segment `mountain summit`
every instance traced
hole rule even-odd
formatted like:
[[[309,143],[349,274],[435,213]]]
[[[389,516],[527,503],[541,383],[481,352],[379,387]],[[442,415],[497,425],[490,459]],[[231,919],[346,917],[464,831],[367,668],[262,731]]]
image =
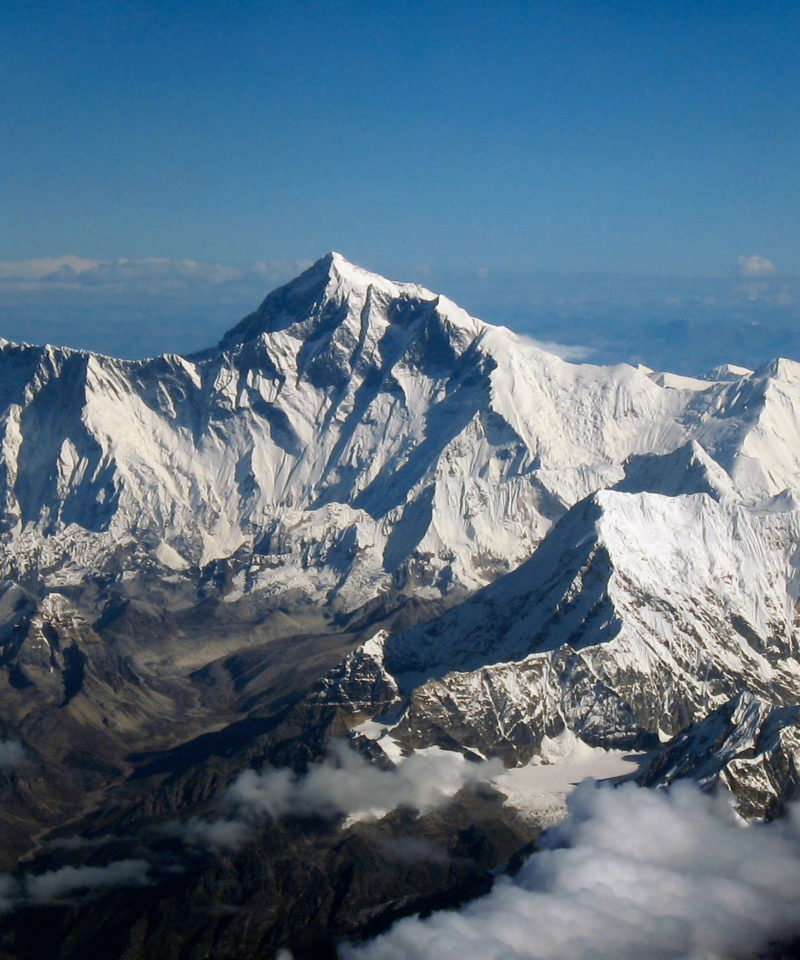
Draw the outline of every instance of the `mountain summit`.
[[[2,868],[18,872],[0,877],[0,955],[78,957],[261,957],[291,946],[297,957],[332,956],[336,938],[365,935],[397,916],[474,894],[564,812],[564,796],[577,776],[631,774],[624,750],[639,753],[641,783],[662,785],[687,774],[705,786],[727,784],[747,819],[780,814],[800,785],[800,509],[800,366],[781,359],[754,371],[725,364],[703,381],[628,366],[571,365],[507,329],[484,323],[424,287],[385,280],[331,253],[270,296],[215,346],[198,353],[132,361],[55,348],[0,343],[0,803]],[[33,894],[49,888],[55,902],[41,905]],[[361,792],[355,812],[341,798]]]
[[[269,294],[258,309],[239,323],[223,337],[220,346],[226,348],[261,335],[289,329],[302,338],[321,327],[338,325],[345,317],[337,317],[337,310],[348,304],[347,314],[358,314],[357,305],[369,309],[370,303],[409,302],[441,305],[452,317],[455,322],[462,322],[474,330],[476,321],[444,298],[416,284],[394,282],[354,264],[338,253],[331,252],[320,259],[298,277]],[[398,314],[387,319],[402,322],[402,314]]]
[[[6,344],[0,355],[3,502],[1,520],[4,574],[63,578],[64,556],[71,556],[74,570],[140,562],[143,555],[173,571],[232,557],[251,558],[240,590],[259,590],[267,578],[273,592],[290,583],[351,609],[388,587],[441,594],[481,586],[530,555],[555,520],[583,496],[641,474],[643,466],[623,466],[630,457],[667,455],[692,441],[716,487],[754,502],[800,485],[800,431],[791,407],[798,384],[781,363],[734,380],[705,382],[654,374],[622,365],[608,368],[568,364],[507,329],[485,324],[422,287],[385,280],[331,253],[274,293],[209,351],[135,362],[57,349]]]

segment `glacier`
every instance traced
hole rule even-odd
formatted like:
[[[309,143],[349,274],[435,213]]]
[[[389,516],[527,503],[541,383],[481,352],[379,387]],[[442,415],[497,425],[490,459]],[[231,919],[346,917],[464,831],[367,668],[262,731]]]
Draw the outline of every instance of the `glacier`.
[[[48,588],[82,579],[88,569],[136,570],[149,563],[176,577],[218,561],[234,561],[234,590],[279,593],[292,587],[350,611],[388,588],[434,596],[474,591],[529,558],[555,521],[587,495],[622,482],[629,459],[673,453],[691,443],[728,496],[752,504],[797,488],[800,463],[797,410],[800,365],[784,360],[732,379],[731,367],[709,382],[671,377],[624,365],[609,367],[570,364],[537,348],[525,338],[471,317],[449,301],[415,285],[393,283],[330,254],[266,300],[210,350],[185,357],[171,355],[131,362],[72,350],[1,343],[0,452],[2,574],[13,581],[34,575]]]
[[[1,869],[33,857],[39,872],[103,867],[103,849],[122,861],[143,850],[155,880],[130,907],[130,957],[159,953],[170,921],[224,882],[242,916],[219,956],[260,955],[289,943],[267,906],[251,906],[249,882],[255,876],[285,917],[300,909],[292,936],[316,944],[306,908],[323,889],[332,918],[345,902],[350,933],[417,903],[416,883],[432,895],[500,869],[564,812],[564,795],[580,769],[663,788],[682,778],[732,793],[739,816],[752,821],[784,813],[800,788],[800,617],[800,364],[780,358],[753,370],[725,363],[698,379],[637,366],[570,363],[511,330],[486,324],[425,287],[386,280],[331,253],[269,296],[214,346],[193,354],[132,361],[67,349],[0,342],[0,697],[0,742],[13,745],[13,763],[0,764]],[[447,758],[473,773],[487,761],[504,772],[417,818],[393,809],[375,823],[297,826],[289,809],[280,824],[256,825],[233,853],[204,848],[227,790],[272,768],[291,780],[324,763],[341,739],[375,772],[397,770],[410,758]],[[409,876],[382,875],[385,848],[400,858],[408,833],[410,850],[446,849]],[[189,837],[195,872],[163,881],[161,849]],[[95,921],[105,930],[114,914],[77,909],[61,918],[77,944]],[[278,884],[283,843],[314,866]],[[163,913],[161,881],[178,892]]]

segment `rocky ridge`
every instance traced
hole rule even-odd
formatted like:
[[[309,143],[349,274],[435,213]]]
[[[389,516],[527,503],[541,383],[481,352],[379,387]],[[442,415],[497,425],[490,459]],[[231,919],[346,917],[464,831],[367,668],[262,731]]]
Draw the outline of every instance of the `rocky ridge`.
[[[732,789],[744,817],[777,815],[798,791],[800,528],[800,365],[780,359],[755,371],[725,366],[701,380],[630,367],[569,364],[510,331],[490,326],[420,286],[390,282],[331,253],[267,300],[208,351],[136,362],[4,342],[0,351],[0,535],[3,583],[0,592],[0,734],[23,748],[26,762],[0,770],[7,867],[26,849],[36,871],[100,862],[136,849],[161,850],[151,831],[174,818],[212,817],[230,785],[245,771],[286,765],[301,774],[341,737],[383,770],[414,751],[440,747],[476,760],[499,757],[508,768],[558,760],[548,745],[567,740],[598,750],[649,751],[641,782],[662,787],[681,775]],[[265,852],[204,850],[184,881],[167,878],[128,901],[118,893],[87,909],[100,930],[121,917],[118,955],[131,959],[166,949],[157,904],[166,882],[176,918],[223,881],[241,920],[192,919],[192,947],[170,945],[175,956],[236,955],[234,929],[254,931],[246,950],[330,950],[336,929],[355,935],[417,903],[406,885],[376,883],[383,829],[404,843],[411,821],[396,813],[379,828],[301,819],[281,827],[284,844],[308,855],[309,875],[283,885],[279,850],[261,830]],[[453,810],[415,819],[412,834],[446,853],[416,879],[431,896],[468,887],[471,869],[485,878],[536,837],[538,825],[521,819],[489,789],[459,798]],[[88,916],[80,902],[58,915],[59,957],[80,956]],[[42,907],[30,906],[0,934],[0,950],[33,951]],[[303,940],[316,892],[324,888],[330,925]],[[264,897],[266,888],[294,926],[282,927]],[[363,876],[354,867],[347,844],[366,852]],[[49,846],[88,837],[86,848]]]

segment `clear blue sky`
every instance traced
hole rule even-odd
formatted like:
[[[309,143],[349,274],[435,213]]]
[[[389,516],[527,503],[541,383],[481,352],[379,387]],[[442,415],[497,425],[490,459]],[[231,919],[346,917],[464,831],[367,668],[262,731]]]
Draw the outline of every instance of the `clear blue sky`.
[[[244,265],[258,260],[315,258],[331,248],[382,272],[403,277],[413,270],[472,269],[708,274],[732,272],[739,256],[757,253],[775,263],[781,273],[799,273],[800,171],[800,3],[637,0],[626,2],[302,2],[131,0],[4,0],[0,33],[2,151],[0,166],[0,261],[70,254],[91,258],[162,256]]]

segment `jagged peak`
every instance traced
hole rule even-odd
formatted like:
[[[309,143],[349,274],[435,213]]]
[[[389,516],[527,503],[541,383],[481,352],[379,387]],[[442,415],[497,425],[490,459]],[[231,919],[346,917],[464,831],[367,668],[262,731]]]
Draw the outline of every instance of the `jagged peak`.
[[[330,315],[330,309],[347,305],[349,313],[360,312],[368,298],[377,296],[387,300],[411,300],[433,304],[447,322],[476,336],[487,325],[471,316],[450,300],[418,284],[393,281],[353,263],[340,253],[331,250],[297,277],[270,293],[255,312],[246,317],[223,337],[218,346],[226,349],[266,333],[293,328],[308,336],[324,315]]]
[[[767,378],[793,384],[800,384],[800,364],[796,361],[785,358],[778,357],[758,368],[755,372],[755,376],[761,378]]]
[[[753,372],[751,369],[741,366],[729,363],[724,363],[716,366],[704,375],[703,379],[710,381],[732,381],[751,376]]]
[[[731,478],[696,439],[691,440],[667,454],[638,454],[633,456],[624,464],[625,476],[614,488],[620,492],[633,493],[649,492],[670,496],[698,493],[706,493],[718,501],[735,497],[735,489]]]

